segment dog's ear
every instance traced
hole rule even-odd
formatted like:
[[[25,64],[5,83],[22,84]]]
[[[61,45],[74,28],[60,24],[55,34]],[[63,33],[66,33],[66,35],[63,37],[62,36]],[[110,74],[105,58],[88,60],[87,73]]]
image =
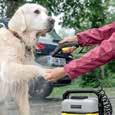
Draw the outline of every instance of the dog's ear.
[[[20,8],[16,11],[16,12],[11,19],[8,24],[9,30],[10,28],[13,32],[14,31],[18,33],[21,33],[25,31],[26,30],[26,26],[24,14],[23,10]]]

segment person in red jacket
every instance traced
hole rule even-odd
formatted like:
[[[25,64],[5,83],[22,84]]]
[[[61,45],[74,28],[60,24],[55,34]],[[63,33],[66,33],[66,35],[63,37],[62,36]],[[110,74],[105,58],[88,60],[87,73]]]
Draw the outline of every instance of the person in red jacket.
[[[61,42],[61,43],[66,42],[70,42],[72,41],[80,43],[78,44],[82,46],[96,45],[97,43],[97,46],[81,57],[82,58],[76,59],[71,61],[63,67],[59,67],[52,69],[46,70],[46,73],[44,73],[45,79],[50,81],[54,81],[59,79],[67,75],[72,79],[76,78],[82,74],[84,74],[95,69],[100,66],[110,61],[115,59],[115,22],[112,23],[104,26],[103,27],[90,29],[83,32],[78,33],[76,36],[68,37],[64,38]]]

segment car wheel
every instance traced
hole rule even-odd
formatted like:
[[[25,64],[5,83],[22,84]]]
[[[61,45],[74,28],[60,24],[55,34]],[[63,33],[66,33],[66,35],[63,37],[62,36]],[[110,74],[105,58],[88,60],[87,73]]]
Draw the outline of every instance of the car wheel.
[[[32,97],[39,98],[43,98],[41,99],[45,98],[50,95],[53,90],[53,86],[52,83],[49,82],[43,79],[43,77],[38,77],[38,78],[31,81],[30,80],[29,87],[29,95]]]

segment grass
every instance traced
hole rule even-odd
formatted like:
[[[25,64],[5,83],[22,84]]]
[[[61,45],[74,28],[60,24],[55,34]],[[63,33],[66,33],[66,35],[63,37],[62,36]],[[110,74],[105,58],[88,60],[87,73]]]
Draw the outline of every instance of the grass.
[[[78,79],[74,81],[70,84],[72,85],[62,86],[64,87],[58,87],[54,88],[54,89],[51,95],[49,96],[54,97],[62,97],[63,93],[68,90],[71,90],[84,89],[79,86],[80,79]],[[111,87],[109,88],[105,88],[103,89],[107,92],[105,93],[110,97],[115,97],[115,87]],[[85,90],[87,88],[86,86]],[[90,88],[92,87],[87,87]],[[115,81],[114,82],[115,84]]]
[[[61,97],[65,91],[72,89],[80,88],[79,87],[79,83],[78,85],[79,81],[80,80],[76,80],[74,81],[69,85],[61,87],[58,87],[54,88],[54,89],[51,95],[53,97]]]

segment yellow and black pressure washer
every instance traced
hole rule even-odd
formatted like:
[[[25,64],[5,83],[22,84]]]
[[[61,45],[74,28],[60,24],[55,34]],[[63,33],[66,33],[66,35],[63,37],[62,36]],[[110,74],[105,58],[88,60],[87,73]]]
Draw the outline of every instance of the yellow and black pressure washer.
[[[60,115],[112,115],[112,107],[109,99],[105,93],[105,92],[102,88],[99,90],[70,90],[66,91],[63,95],[62,110],[62,114]],[[75,94],[79,95],[82,94],[87,94],[85,93],[89,94],[93,94],[97,95],[93,97],[85,96],[76,96]],[[71,95],[74,94],[74,96]]]
[[[82,90],[67,90],[63,95],[62,110],[62,114],[60,115],[112,115],[112,107],[111,103],[104,90],[101,84],[100,82],[98,86],[102,88],[95,90],[97,89],[93,89],[87,90],[88,89]],[[71,47],[73,46],[77,48],[78,46],[79,48],[79,44],[74,42],[69,43],[67,42],[64,43],[59,45],[60,46],[56,48],[52,54],[52,56],[53,56],[63,48],[64,48],[65,46],[64,52],[66,50],[69,48],[66,48],[67,47]],[[81,96],[80,94],[95,94],[95,96],[91,97],[93,96]],[[75,94],[80,95],[78,96],[77,97]],[[73,94],[75,95],[75,96],[71,95]],[[80,51],[81,52],[83,49]]]

